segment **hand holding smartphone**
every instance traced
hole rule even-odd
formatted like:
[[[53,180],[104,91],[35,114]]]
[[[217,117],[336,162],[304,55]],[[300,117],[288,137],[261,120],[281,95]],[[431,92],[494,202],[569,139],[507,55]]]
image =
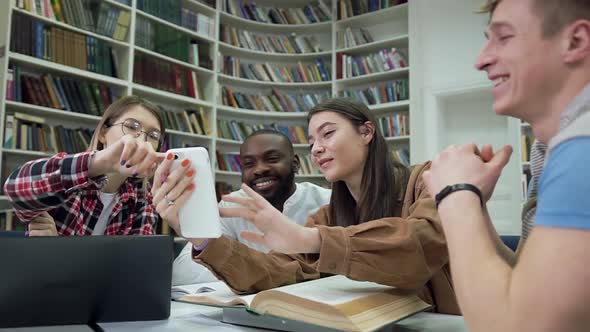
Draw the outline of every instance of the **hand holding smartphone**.
[[[191,148],[180,148],[167,150],[175,155],[171,170],[179,169],[182,159],[189,159],[191,162],[191,167],[195,169],[196,173],[193,181],[195,188],[187,202],[180,208],[179,213],[180,229],[183,237],[188,238],[217,238],[222,236],[220,218],[216,197],[213,174],[209,158],[209,153],[204,147],[195,147]]]

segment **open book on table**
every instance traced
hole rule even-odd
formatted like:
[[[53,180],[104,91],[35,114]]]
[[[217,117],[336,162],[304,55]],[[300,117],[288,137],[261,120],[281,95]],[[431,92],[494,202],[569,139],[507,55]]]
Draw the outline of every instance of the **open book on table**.
[[[227,313],[235,313],[238,307],[243,314],[238,316],[232,315],[230,322],[245,325],[265,327],[257,322],[266,316],[296,321],[332,329],[352,331],[371,331],[399,320],[431,307],[421,300],[414,294],[371,282],[354,281],[343,276],[333,276],[306,282],[290,285],[262,291],[257,294],[242,296],[234,294],[229,287],[222,282],[212,283],[205,286],[215,290],[204,293],[185,295],[179,301],[202,304],[229,307]],[[227,314],[224,308],[224,321]],[[247,310],[253,314],[246,315]],[[289,330],[289,328],[274,327]]]

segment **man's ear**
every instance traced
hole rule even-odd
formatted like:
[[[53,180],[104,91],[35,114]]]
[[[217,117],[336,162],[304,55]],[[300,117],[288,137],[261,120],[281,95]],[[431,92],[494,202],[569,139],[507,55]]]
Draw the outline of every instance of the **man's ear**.
[[[590,61],[590,21],[581,19],[570,24],[563,32],[563,55],[565,63],[572,65],[583,62],[586,58],[586,61]]]
[[[292,166],[292,170],[295,174],[299,171],[300,167],[300,162],[301,164],[300,158],[296,153],[293,157]]]
[[[370,143],[374,136],[375,132],[375,125],[370,121],[366,121],[364,124],[359,127],[359,131],[362,138],[365,143],[366,144]]]

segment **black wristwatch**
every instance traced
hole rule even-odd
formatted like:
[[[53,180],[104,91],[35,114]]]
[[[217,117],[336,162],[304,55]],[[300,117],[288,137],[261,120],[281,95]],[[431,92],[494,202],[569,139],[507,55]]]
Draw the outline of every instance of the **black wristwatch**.
[[[452,193],[457,191],[468,190],[473,192],[477,194],[480,199],[481,206],[483,207],[484,203],[482,194],[480,190],[475,186],[471,184],[467,183],[458,183],[460,184],[448,185],[441,190],[435,197],[436,209],[442,200],[447,196]]]

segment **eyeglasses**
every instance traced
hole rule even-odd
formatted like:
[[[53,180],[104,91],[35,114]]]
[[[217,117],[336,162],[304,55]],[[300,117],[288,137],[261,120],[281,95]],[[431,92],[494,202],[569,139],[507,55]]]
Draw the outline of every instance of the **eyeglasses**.
[[[160,143],[162,137],[162,133],[156,129],[152,129],[148,131],[144,131],[141,123],[137,120],[132,118],[128,118],[121,122],[108,125],[105,127],[110,128],[121,124],[122,131],[124,135],[131,135],[134,137],[139,137],[143,132],[145,135],[145,140],[150,142],[153,145],[157,147]]]

